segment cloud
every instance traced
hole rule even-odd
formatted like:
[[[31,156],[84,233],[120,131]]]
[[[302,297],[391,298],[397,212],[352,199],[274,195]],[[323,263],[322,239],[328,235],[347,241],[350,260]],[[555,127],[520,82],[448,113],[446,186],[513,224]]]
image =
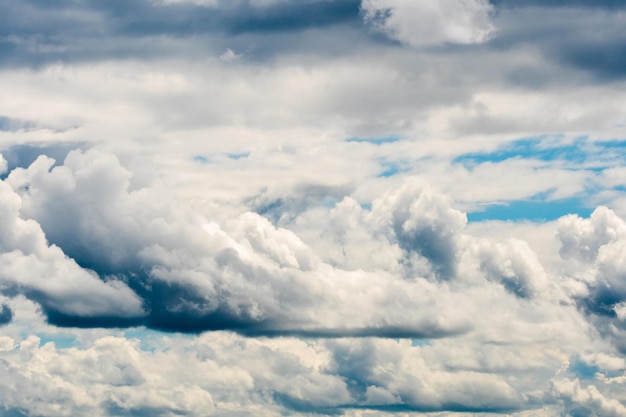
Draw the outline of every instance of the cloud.
[[[130,318],[143,316],[143,308],[138,298],[120,281],[103,282],[91,272],[82,269],[73,260],[68,258],[56,245],[49,246],[45,236],[38,223],[22,219],[19,214],[21,203],[20,198],[4,180],[0,185],[0,193],[2,197],[0,205],[2,232],[0,236],[0,255],[2,292],[8,294],[25,293],[39,302],[44,309],[52,313],[71,316],[90,317],[97,321],[107,317]]]
[[[263,407],[270,416],[280,412],[341,414],[353,410],[421,412],[476,412],[511,413],[531,407],[551,407],[557,397],[563,410],[572,409],[566,392],[550,383],[565,368],[568,379],[578,376],[569,364],[583,357],[592,366],[612,366],[601,375],[611,379],[623,364],[605,342],[621,340],[609,325],[619,325],[619,303],[608,322],[581,301],[599,299],[594,291],[607,278],[616,286],[623,268],[620,229],[623,221],[608,209],[600,208],[588,219],[563,217],[554,246],[561,241],[563,261],[547,266],[526,241],[468,234],[465,214],[454,208],[454,202],[418,178],[407,178],[403,184],[376,197],[368,207],[349,195],[335,204],[305,204],[277,225],[242,206],[236,208],[219,203],[201,209],[185,202],[156,178],[132,187],[135,172],[115,155],[96,148],[71,151],[62,163],[41,155],[28,167],[14,168],[2,183],[5,224],[0,235],[3,293],[14,318],[2,328],[13,335],[24,322],[21,296],[39,305],[42,318],[75,334],[82,331],[72,328],[143,326],[141,342],[105,333],[63,349],[36,339],[3,340],[6,373],[19,385],[29,383],[29,368],[72,415],[100,412],[106,415],[196,415],[209,409],[225,415],[250,407]],[[36,411],[53,400],[45,396],[35,401],[28,393],[0,383],[4,408]],[[157,344],[146,328],[200,334],[185,337],[159,333]],[[611,391],[598,386],[595,396],[611,403]],[[189,369],[203,369],[210,379],[189,378]],[[591,255],[577,263],[568,260],[586,251]],[[94,394],[89,399],[81,395],[87,385]],[[602,340],[593,340],[593,328],[599,329]],[[588,346],[587,353],[580,357],[580,346]],[[292,201],[302,199],[297,188]]]
[[[17,340],[6,337],[1,338],[0,363],[6,376],[0,383],[3,406],[46,416],[58,415],[59,410],[49,408],[51,403],[68,415],[80,416],[101,413],[105,415],[201,415],[209,411],[218,416],[249,412],[252,408],[261,415],[275,416],[286,413],[342,414],[349,409],[364,410],[422,412],[447,410],[461,412],[505,412],[517,410],[524,400],[511,384],[515,379],[495,374],[442,369],[440,359],[430,356],[429,349],[411,345],[409,341],[377,340],[304,341],[292,338],[272,339],[253,339],[220,332],[187,339],[168,340],[160,337],[151,349],[142,348],[139,340],[108,336],[98,337],[89,347],[59,348],[52,342],[44,343],[34,336]],[[48,387],[35,396],[23,389],[29,383],[36,389]]]
[[[5,158],[0,153],[0,175],[1,175],[5,174],[8,170],[8,164]]]
[[[13,312],[11,308],[7,305],[6,304],[2,304],[0,310],[0,326],[4,325],[12,321],[13,316]]]
[[[568,259],[578,260],[586,262],[593,262],[598,256],[598,252],[602,246],[615,242],[626,237],[626,225],[622,219],[618,217],[615,213],[606,207],[601,206],[594,210],[589,219],[582,219],[578,216],[572,215],[564,217],[559,221],[559,226],[558,237],[562,245],[560,252],[562,256]]]
[[[472,44],[486,42],[493,33],[495,29],[491,20],[493,9],[489,1],[479,0],[450,0],[434,2],[427,1],[379,0],[363,0],[361,5],[364,15],[365,22],[372,24],[374,28],[399,41],[416,47],[437,45],[449,43],[456,44]]]
[[[96,149],[70,152],[62,165],[43,155],[27,168],[15,168],[2,184],[12,205],[6,207],[13,224],[3,236],[4,277],[10,288],[41,304],[49,322],[64,326],[124,326],[141,324],[170,331],[194,331],[229,329],[250,335],[301,335],[310,337],[367,336],[394,337],[443,337],[470,331],[474,325],[469,314],[451,306],[465,305],[472,311],[479,307],[473,303],[467,285],[475,292],[490,291],[497,305],[503,300],[501,290],[509,290],[516,298],[549,298],[546,289],[559,290],[539,263],[536,255],[524,243],[513,241],[503,244],[476,240],[464,234],[466,215],[451,207],[451,201],[418,180],[410,179],[405,185],[374,200],[370,209],[363,209],[348,197],[335,207],[324,207],[327,227],[305,213],[297,213],[292,221],[315,220],[317,231],[328,227],[321,245],[344,254],[318,253],[291,230],[274,225],[256,213],[244,211],[234,218],[200,213],[175,199],[164,197],[172,193],[157,183],[131,189],[133,173],[115,156]],[[66,268],[64,281],[41,281],[44,271],[59,271]],[[6,233],[13,229],[27,232]],[[33,263],[26,271],[25,262]]]
[[[626,287],[624,283],[624,257],[626,253],[626,223],[611,210],[601,206],[596,209],[587,220],[573,215],[563,217],[559,222],[558,237],[561,243],[560,255],[576,266],[572,268],[572,275],[587,289],[574,295],[598,330],[622,351],[626,351],[626,336],[623,331],[626,325],[623,321],[623,305],[626,300]]]
[[[615,399],[610,399],[601,394],[595,386],[591,385],[583,387],[579,380],[566,380],[554,381],[554,392],[556,397],[565,404],[565,408],[568,414],[579,416],[594,416],[621,417],[626,416],[626,408],[622,403]]]
[[[623,25],[623,3],[610,1],[593,3],[578,1],[550,2],[537,2],[533,1],[511,2],[506,1],[498,5],[498,37],[494,39],[493,45],[501,48],[516,45],[525,45],[539,52],[548,60],[559,64],[562,68],[573,69],[580,74],[585,75],[597,82],[618,82],[623,79],[625,64],[621,57],[626,44],[626,40],[619,28]]]
[[[85,269],[75,267],[78,281],[82,273],[86,282],[102,282],[103,288],[114,288],[121,293],[117,298],[120,325],[140,322],[157,328],[188,331],[232,329],[247,333],[299,333],[315,335],[393,335],[436,336],[465,331],[468,322],[441,309],[435,316],[419,312],[403,317],[405,306],[414,303],[432,304],[435,288],[425,280],[411,284],[387,272],[344,271],[323,263],[293,232],[277,228],[255,213],[245,213],[223,226],[163,197],[164,192],[153,186],[130,191],[131,172],[121,165],[116,157],[93,150],[70,152],[62,165],[54,166],[54,160],[41,156],[28,168],[15,168],[3,185],[11,184],[14,204],[28,220],[16,219],[17,224],[30,224],[39,237],[32,244],[65,256]],[[74,310],[68,302],[62,306],[47,301],[48,293],[24,294],[43,304],[51,322],[61,325],[88,325],[92,316],[89,311],[81,312],[82,304],[96,306],[92,300],[62,286],[49,289],[77,305]],[[415,237],[405,249],[420,252],[437,267],[441,264],[444,247],[438,252],[429,249],[428,240]],[[405,212],[402,222],[410,222],[428,208],[417,205],[412,213]],[[12,274],[18,275],[19,263],[6,253]],[[423,227],[413,223],[401,233],[432,228],[428,222]],[[148,315],[142,320],[135,296],[140,297]],[[364,299],[357,301],[347,297],[353,291],[361,291]],[[356,314],[363,302],[371,310],[364,314]],[[388,299],[405,300],[393,307],[387,306]],[[397,205],[408,203],[413,198],[409,192]],[[54,246],[47,247],[41,229]],[[449,232],[435,230],[429,233],[444,236]],[[80,285],[89,294],[88,285]]]

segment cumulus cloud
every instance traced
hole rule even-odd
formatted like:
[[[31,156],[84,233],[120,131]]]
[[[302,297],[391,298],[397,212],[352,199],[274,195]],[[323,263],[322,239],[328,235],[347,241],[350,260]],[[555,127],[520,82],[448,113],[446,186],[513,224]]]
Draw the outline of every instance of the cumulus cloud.
[[[524,391],[529,386],[516,386],[516,379],[494,373],[444,369],[442,359],[431,356],[430,349],[411,345],[410,341],[345,339],[336,341],[304,341],[292,338],[270,339],[253,339],[220,332],[187,339],[168,340],[159,337],[150,348],[142,347],[140,340],[108,336],[98,338],[88,347],[59,348],[52,342],[45,343],[33,336],[17,340],[4,336],[0,338],[0,364],[6,377],[0,383],[4,408],[18,409],[44,416],[63,415],[132,415],[148,413],[155,415],[231,415],[253,411],[259,415],[275,416],[287,413],[340,414],[349,409],[394,410],[421,412],[448,410],[484,412],[514,411],[524,403]],[[21,389],[31,382],[38,395],[32,389]]]
[[[565,379],[556,381],[555,380],[553,388],[556,398],[563,402],[568,415],[583,416],[596,416],[619,417],[626,416],[626,407],[622,403],[615,399],[606,398],[594,385],[582,386],[578,379],[572,380]]]
[[[587,220],[574,215],[566,216],[560,219],[557,236],[561,243],[561,255],[569,262],[577,266],[570,269],[571,276],[585,288],[579,292],[573,296],[588,315],[590,319],[601,333],[606,336],[622,351],[626,351],[626,335],[623,330],[626,326],[623,320],[626,297],[625,273],[626,267],[624,260],[626,256],[626,222],[607,207],[599,206]]]
[[[549,283],[548,275],[539,261],[536,253],[523,241],[511,239],[503,243],[491,242],[482,240],[476,243],[477,257],[480,263],[480,269],[488,278],[502,283],[507,290],[520,297],[527,298],[539,295],[546,291]]]
[[[29,166],[14,168],[2,182],[1,286],[12,319],[2,327],[11,331],[24,320],[16,298],[25,297],[37,304],[48,323],[68,327],[137,326],[173,331],[210,332],[185,339],[160,338],[159,344],[100,335],[87,345],[61,349],[35,338],[3,340],[6,373],[23,385],[35,371],[42,384],[51,386],[58,404],[72,415],[97,412],[106,415],[149,413],[196,415],[208,409],[227,415],[243,407],[264,406],[270,416],[284,411],[338,413],[353,409],[416,411],[508,412],[557,403],[564,410],[583,408],[603,397],[609,409],[617,407],[610,390],[591,383],[585,394],[571,394],[555,375],[576,379],[574,363],[586,363],[614,386],[623,364],[611,347],[593,340],[594,328],[607,340],[618,342],[623,298],[611,301],[612,315],[597,313],[586,300],[598,303],[609,284],[619,290],[623,270],[622,219],[601,207],[589,219],[566,217],[560,220],[556,240],[562,244],[564,271],[544,265],[527,241],[468,235],[465,214],[435,188],[414,177],[363,206],[351,195],[332,205],[310,205],[275,223],[255,212],[219,205],[201,210],[180,198],[157,179],[134,182],[135,172],[113,154],[93,149],[71,151],[62,163],[42,155]],[[5,409],[41,412],[52,398],[39,398],[4,384]],[[184,369],[205,369],[216,381],[182,378]],[[83,386],[97,387],[90,399],[81,394]],[[230,375],[228,391],[219,375]],[[568,257],[590,256],[573,264]],[[579,346],[590,346],[581,356]],[[63,384],[53,378],[63,374]]]
[[[422,0],[418,1],[408,0],[363,0],[361,5],[364,16],[364,20],[393,39],[416,47],[437,45],[449,43],[458,44],[473,44],[486,42],[495,30],[490,18],[494,7],[486,0],[454,0],[436,1]]]
[[[348,197],[322,217],[328,221],[324,239],[342,253],[319,253],[291,230],[277,226],[258,214],[246,211],[232,218],[200,213],[177,199],[158,183],[131,189],[133,174],[116,156],[96,150],[70,152],[64,162],[55,166],[53,160],[43,155],[27,168],[15,168],[2,184],[11,221],[2,237],[5,281],[10,288],[41,304],[50,322],[67,326],[144,324],[156,328],[187,331],[231,329],[247,334],[298,334],[316,336],[440,337],[469,331],[474,325],[467,311],[480,311],[470,294],[485,291],[496,301],[502,289],[519,298],[539,298],[550,300],[549,294],[559,293],[559,283],[541,267],[535,254],[521,242],[500,243],[476,240],[464,234],[466,216],[451,206],[452,202],[419,180],[409,180],[407,184],[374,200],[371,209],[363,209]],[[63,281],[43,280],[44,271],[59,271],[66,267]],[[360,253],[378,256],[364,270]],[[20,271],[27,259],[37,266]]]
[[[558,237],[561,243],[561,248],[560,252],[562,256],[568,259],[577,260],[585,262],[593,262],[598,256],[599,249],[603,246],[617,241],[626,238],[626,223],[611,210],[606,207],[600,206],[591,215],[589,219],[582,219],[575,215],[566,216],[559,221]]]
[[[77,262],[76,273],[83,273],[87,282],[96,282],[107,288],[133,292],[116,300],[125,306],[117,311],[123,319],[137,319],[137,295],[148,313],[143,324],[174,330],[197,330],[230,328],[249,333],[300,332],[322,335],[329,334],[434,336],[464,331],[469,323],[454,312],[436,308],[435,285],[418,276],[413,284],[387,271],[348,271],[326,264],[292,232],[278,228],[257,214],[246,213],[221,225],[163,196],[163,192],[153,186],[130,191],[131,172],[122,166],[116,157],[96,151],[70,153],[62,165],[53,167],[54,160],[42,156],[29,167],[13,169],[3,186],[11,185],[16,222],[30,225],[44,239],[41,228],[53,246],[37,240],[33,243],[66,257],[68,262]],[[446,210],[435,197],[424,196],[427,216],[420,221],[420,192],[413,191],[399,201],[417,200],[412,213],[406,212],[401,220],[389,219],[391,240],[397,228],[401,236],[422,230],[402,247],[421,255],[438,269],[450,238],[446,228],[434,227],[427,208]],[[60,306],[48,302],[49,319],[58,324],[75,325],[90,314],[81,314],[78,306],[70,312],[70,303]],[[53,289],[78,303],[96,304],[60,287]],[[437,309],[436,315],[423,310],[405,314],[413,303]],[[429,240],[440,236],[447,240],[437,250],[430,250]],[[386,209],[377,209],[378,221],[385,223]],[[363,295],[359,301],[348,296],[356,291]],[[392,202],[383,206],[397,207],[400,203]],[[90,293],[87,285],[81,285],[85,292]],[[411,224],[403,229],[399,222]],[[462,219],[462,213],[450,212]],[[18,217],[18,210],[27,220]]]
[[[20,218],[21,199],[5,180],[0,185],[0,207],[2,232],[0,236],[0,255],[2,292],[6,294],[25,293],[40,303],[43,308],[53,314],[100,319],[108,317],[125,318],[135,318],[144,315],[141,301],[123,282],[116,280],[103,281],[92,272],[82,269],[57,246],[49,244],[38,223]]]

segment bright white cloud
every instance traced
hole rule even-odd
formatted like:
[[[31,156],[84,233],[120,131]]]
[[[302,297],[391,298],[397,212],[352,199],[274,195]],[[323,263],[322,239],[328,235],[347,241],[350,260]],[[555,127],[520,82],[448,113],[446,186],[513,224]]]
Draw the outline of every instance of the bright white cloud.
[[[485,0],[363,0],[361,6],[364,12],[364,20],[390,37],[404,43],[417,47],[437,45],[448,43],[459,44],[467,44],[482,43],[488,40],[495,30],[491,17],[494,10],[493,6]]]

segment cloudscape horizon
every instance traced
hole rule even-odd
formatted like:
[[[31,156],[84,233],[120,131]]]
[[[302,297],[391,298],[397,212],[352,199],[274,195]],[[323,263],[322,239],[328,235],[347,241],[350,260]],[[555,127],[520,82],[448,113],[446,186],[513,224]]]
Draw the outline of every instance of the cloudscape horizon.
[[[0,275],[0,416],[315,416],[626,416],[626,31],[626,3],[621,1],[449,0],[0,0]]]

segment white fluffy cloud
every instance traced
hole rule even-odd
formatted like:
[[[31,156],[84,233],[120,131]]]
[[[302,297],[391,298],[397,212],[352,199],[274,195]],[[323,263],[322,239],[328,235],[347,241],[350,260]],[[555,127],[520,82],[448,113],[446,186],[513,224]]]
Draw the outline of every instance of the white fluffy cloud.
[[[104,282],[92,272],[81,268],[58,247],[54,245],[49,245],[42,230],[37,222],[20,218],[21,199],[6,182],[2,181],[0,185],[0,223],[2,230],[0,237],[0,280],[4,293],[25,293],[37,300],[45,310],[65,315],[84,317],[140,317],[145,314],[140,300],[123,282],[115,281]]]
[[[112,154],[95,149],[71,152],[60,165],[43,155],[27,168],[15,168],[1,184],[3,195],[2,271],[4,303],[15,311],[16,324],[4,324],[11,333],[23,313],[14,297],[26,297],[39,305],[50,323],[66,326],[124,326],[141,324],[160,329],[187,331],[229,329],[247,336],[284,335],[284,339],[247,339],[233,334],[209,333],[197,340],[228,339],[230,345],[209,349],[183,338],[173,353],[145,350],[123,338],[104,338],[78,349],[60,349],[28,339],[19,342],[6,340],[8,356],[20,354],[21,361],[7,368],[15,380],[27,382],[26,370],[35,363],[51,363],[37,370],[41,382],[73,366],[81,370],[65,376],[54,392],[69,413],[129,413],[147,410],[195,415],[208,408],[228,414],[228,407],[268,405],[270,414],[285,409],[303,411],[399,407],[417,411],[461,409],[479,411],[515,410],[560,397],[564,408],[573,400],[549,381],[577,360],[580,345],[590,345],[585,360],[592,366],[612,366],[603,377],[615,382],[615,371],[624,367],[611,347],[593,342],[591,336],[595,330],[619,347],[621,338],[593,308],[577,309],[582,301],[604,302],[619,316],[621,305],[604,300],[603,285],[617,286],[622,278],[622,220],[607,208],[600,208],[588,219],[565,217],[560,222],[558,238],[562,243],[563,271],[543,264],[526,241],[468,235],[464,213],[453,208],[453,202],[419,179],[408,179],[404,185],[382,194],[365,208],[349,195],[333,207],[316,206],[294,215],[282,228],[256,213],[222,204],[203,211],[181,200],[158,181],[132,187],[134,172]],[[180,381],[173,372],[207,367],[238,376],[232,383],[233,399],[207,381]],[[29,395],[6,385],[4,408],[40,411],[50,398],[28,407]],[[278,350],[271,372],[258,363],[259,352],[279,346],[298,346],[306,352]],[[250,359],[227,357],[222,353],[244,343]],[[566,259],[582,251],[592,255],[571,274],[572,263]],[[96,396],[85,399],[79,387],[99,383]],[[294,366],[295,383],[283,384],[278,376]],[[610,391],[590,385],[611,404]],[[90,368],[94,356],[107,366]],[[294,354],[307,367],[290,365]],[[205,359],[182,359],[191,351]],[[363,338],[339,340],[347,335]]]
[[[626,416],[626,407],[619,400],[607,398],[593,385],[581,386],[581,382],[577,379],[573,380],[564,379],[566,380],[558,380],[554,382],[554,391],[557,398],[565,404],[566,412],[570,415],[599,416],[616,417],[621,417]]]
[[[400,407],[413,412],[436,411],[450,407],[470,411],[515,410],[521,406],[536,387],[531,381],[524,381],[523,372],[510,370],[508,375],[487,370],[450,369],[442,352],[453,354],[449,346],[427,347],[413,346],[410,341],[345,339],[336,341],[305,341],[291,338],[271,339],[249,339],[227,333],[217,332],[191,338],[154,338],[149,346],[137,339],[109,336],[97,338],[89,347],[58,348],[53,342],[44,343],[34,336],[22,339],[0,338],[0,364],[6,377],[0,383],[3,408],[10,410],[22,410],[44,416],[65,415],[128,415],[146,413],[199,416],[209,412],[213,415],[251,414],[273,416],[288,412],[336,413],[345,408],[377,408]],[[531,361],[538,367],[553,365],[548,355],[540,355]],[[560,398],[566,398],[567,391],[555,382]],[[480,360],[479,355],[471,354],[465,358]],[[511,361],[515,355],[500,358]],[[503,352],[493,351],[494,358]]]
[[[364,12],[364,19],[376,28],[392,38],[404,43],[414,46],[428,46],[448,43],[465,44],[482,43],[489,39],[495,29],[491,19],[494,8],[488,1],[484,0],[363,0],[361,6]]]

